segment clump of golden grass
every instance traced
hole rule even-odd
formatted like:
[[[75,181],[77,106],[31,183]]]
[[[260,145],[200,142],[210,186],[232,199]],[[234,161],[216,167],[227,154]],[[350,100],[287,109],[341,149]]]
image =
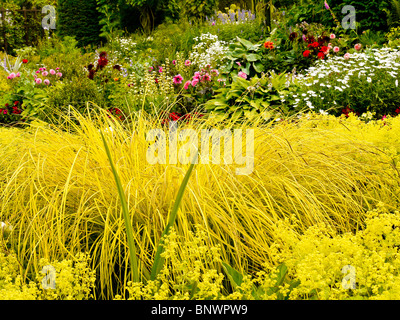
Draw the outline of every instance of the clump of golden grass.
[[[104,134],[126,195],[133,227],[140,279],[147,279],[162,232],[165,228],[178,191],[189,165],[149,165],[146,154],[149,143],[145,138],[150,129],[161,128],[161,121],[140,113],[132,117],[128,127],[101,112],[84,117],[76,114],[79,124],[68,120],[63,128],[35,122],[27,129],[0,129],[0,221],[8,221],[14,228],[9,240],[24,268],[26,277],[31,272],[36,272],[41,258],[54,260],[74,257],[77,252],[90,252],[97,273],[98,285],[97,297],[110,297],[114,294],[123,292],[130,279],[128,245],[120,201],[114,178],[100,132]],[[297,123],[286,122],[274,125],[238,125],[242,129],[254,129],[255,168],[251,175],[239,176],[235,174],[236,165],[196,165],[189,180],[174,228],[181,237],[189,237],[195,225],[200,225],[207,234],[210,244],[221,245],[221,258],[235,269],[250,273],[263,263],[275,264],[270,258],[270,246],[274,240],[274,232],[277,221],[287,219],[296,223],[299,233],[321,221],[341,232],[356,230],[363,221],[364,213],[380,202],[396,207],[399,193],[398,176],[392,157],[372,144],[361,139],[353,140],[349,135],[336,132],[332,129],[313,127],[301,122]],[[199,130],[208,126],[206,122],[192,121],[181,126]]]

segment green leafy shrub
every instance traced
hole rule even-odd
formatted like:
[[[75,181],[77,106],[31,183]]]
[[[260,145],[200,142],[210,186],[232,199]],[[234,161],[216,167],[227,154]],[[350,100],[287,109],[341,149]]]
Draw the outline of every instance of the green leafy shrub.
[[[184,18],[194,22],[199,21],[204,21],[206,18],[206,16],[211,16],[218,7],[218,0],[211,0],[207,1],[199,0],[180,0],[181,13],[181,17],[185,17]]]
[[[102,95],[97,88],[96,83],[92,81],[86,77],[75,77],[69,81],[65,81],[56,85],[57,86],[52,87],[49,93],[48,103],[48,107],[54,107],[58,109],[63,109],[68,110],[68,106],[72,106],[81,111],[84,111],[87,102],[90,102],[100,106],[104,106],[104,101]]]
[[[237,41],[229,45],[229,50],[226,55],[226,56],[229,61],[222,69],[222,73],[228,78],[232,77],[229,75],[235,72],[233,71],[240,70],[248,76],[252,77],[256,75],[260,75],[264,71],[264,67],[261,61],[262,57],[261,54],[262,50],[261,45],[257,43],[255,44],[247,40],[237,37]]]
[[[214,98],[208,101],[205,105],[205,109],[209,111],[212,117],[214,117],[218,120],[232,119],[234,121],[262,119],[267,121],[274,117],[287,112],[283,107],[282,97],[288,93],[287,80],[287,74],[278,75],[274,74],[270,77],[265,77],[260,78],[256,76],[249,80],[247,80],[239,76],[234,76],[232,84],[215,91],[217,92]]]

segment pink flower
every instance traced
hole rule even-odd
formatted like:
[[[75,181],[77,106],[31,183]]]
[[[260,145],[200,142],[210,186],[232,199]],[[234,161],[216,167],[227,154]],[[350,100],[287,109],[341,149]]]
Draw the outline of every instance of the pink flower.
[[[359,51],[360,50],[361,50],[362,45],[361,44],[357,44],[354,46],[355,50]]]
[[[56,71],[52,69],[51,68],[50,73],[51,75],[55,75],[56,73]]]
[[[40,73],[41,72],[45,70],[44,68],[39,68]]]
[[[162,73],[163,72],[163,68],[161,67],[159,67],[159,73]]]
[[[241,71],[238,73],[238,76],[244,79],[247,79],[247,74]]]
[[[58,67],[56,68],[57,72],[60,68]]]
[[[8,110],[6,109],[5,110],[4,108],[3,113],[5,116],[8,112]]]
[[[16,77],[21,77],[21,73],[19,72],[17,72]]]
[[[349,60],[351,56],[351,54],[350,53],[346,53],[344,56],[345,61],[346,60]]]
[[[173,65],[176,65],[176,60],[174,60],[172,61]]]
[[[190,66],[191,64],[190,60],[186,60],[185,62],[185,66]]]
[[[194,78],[191,83],[191,84],[194,88],[199,82],[199,79],[198,78]]]
[[[183,81],[183,77],[179,74],[177,75],[173,78],[173,83],[176,84],[181,84]]]
[[[219,75],[219,71],[215,69],[213,69],[212,71],[211,69],[211,74],[214,76],[218,76]]]
[[[188,90],[188,89],[192,82],[190,80],[186,82],[184,86],[184,89],[187,90]]]
[[[36,70],[36,74],[39,74],[40,73],[39,69],[37,72]]]
[[[335,39],[336,37],[336,35],[335,34],[331,34],[330,37],[330,39]]]
[[[333,48],[333,51],[337,53],[338,52],[340,51],[340,48],[336,46]]]
[[[62,76],[62,72],[61,74],[60,72],[56,74],[57,76],[61,78]]]
[[[38,84],[41,84],[42,83],[42,79],[40,78],[38,78],[34,81]]]
[[[236,62],[237,65],[240,66],[241,66],[241,63],[240,62]]]
[[[47,79],[45,79],[44,82],[45,85],[49,85],[50,83],[51,82]]]
[[[382,121],[386,120],[387,118],[387,116],[385,115],[382,117]]]
[[[14,73],[10,73],[9,78],[10,79],[14,79],[16,76],[17,75],[13,72]]]
[[[43,71],[42,74],[45,78],[48,74],[48,72],[47,71]]]

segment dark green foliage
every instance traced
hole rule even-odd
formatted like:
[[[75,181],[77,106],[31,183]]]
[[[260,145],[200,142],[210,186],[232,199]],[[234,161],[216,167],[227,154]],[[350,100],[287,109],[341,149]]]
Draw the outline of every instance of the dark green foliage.
[[[390,1],[372,0],[366,1],[344,0],[326,0],[339,22],[349,13],[348,12],[342,13],[343,7],[349,5],[354,6],[356,13],[356,21],[359,33],[368,29],[376,31],[388,29],[386,10],[390,9]],[[317,3],[314,1],[303,1],[300,5],[300,1],[296,1],[290,8],[288,12],[291,18],[291,25],[305,21],[309,23],[315,22],[324,24],[325,26],[336,27],[336,24],[329,10],[325,9],[323,0]]]
[[[99,15],[96,9],[97,5],[95,0],[59,0],[57,8],[57,31],[60,36],[71,36],[76,38],[79,46],[97,45],[100,41],[99,33],[100,35]]]

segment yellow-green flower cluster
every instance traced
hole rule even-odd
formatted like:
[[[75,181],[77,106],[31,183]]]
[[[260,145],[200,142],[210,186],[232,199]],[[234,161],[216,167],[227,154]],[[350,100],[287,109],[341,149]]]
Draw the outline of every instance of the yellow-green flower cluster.
[[[94,287],[95,277],[95,271],[88,266],[89,258],[88,254],[79,253],[74,257],[74,261],[70,260],[54,261],[50,262],[46,259],[42,259],[39,264],[41,268],[45,266],[52,266],[55,271],[54,277],[55,283],[55,288],[47,287],[43,287],[42,281],[44,277],[40,272],[36,274],[36,281],[25,281],[22,276],[22,267],[15,253],[11,252],[4,252],[0,250],[0,300],[80,300],[93,298],[91,292]]]
[[[297,234],[292,227],[286,223],[280,224],[275,232],[280,235],[280,240],[273,245],[275,252],[276,262],[285,263],[288,269],[288,277],[293,280],[300,281],[298,285],[289,292],[289,299],[296,299],[396,299],[400,299],[400,256],[398,250],[400,243],[400,211],[390,212],[384,206],[368,213],[365,221],[366,227],[355,233],[338,234],[323,224],[311,227],[303,234]],[[346,271],[346,266],[353,270],[352,279]],[[345,285],[350,278],[353,286]]]

